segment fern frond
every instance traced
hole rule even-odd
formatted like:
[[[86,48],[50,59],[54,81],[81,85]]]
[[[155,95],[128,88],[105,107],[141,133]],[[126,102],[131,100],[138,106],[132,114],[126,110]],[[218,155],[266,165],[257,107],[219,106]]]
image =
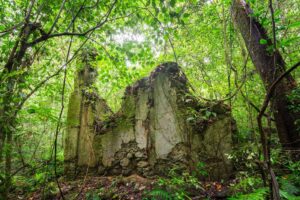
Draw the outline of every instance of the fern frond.
[[[151,200],[170,200],[172,199],[170,194],[167,191],[159,189],[155,189],[151,191],[150,191],[147,196],[149,196]]]

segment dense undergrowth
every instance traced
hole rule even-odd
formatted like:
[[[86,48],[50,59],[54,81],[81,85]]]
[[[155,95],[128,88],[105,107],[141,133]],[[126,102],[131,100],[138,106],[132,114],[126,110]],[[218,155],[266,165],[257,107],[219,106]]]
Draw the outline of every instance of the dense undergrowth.
[[[136,175],[136,177],[127,177],[117,176],[113,177],[81,176],[76,178],[64,177],[62,159],[59,160],[58,167],[58,175],[57,179],[62,190],[63,195],[67,199],[85,199],[89,200],[120,199],[168,200],[201,199],[218,199],[241,200],[245,199],[262,200],[268,198],[269,192],[269,188],[264,185],[261,173],[260,166],[258,165],[256,156],[248,153],[246,161],[238,162],[246,165],[240,168],[230,180],[226,180],[215,181],[207,180],[207,174],[204,163],[198,163],[197,168],[190,173],[186,172],[182,173],[174,169],[170,170],[168,176],[161,177],[143,178]],[[14,176],[12,189],[10,199],[60,199],[61,195],[57,184],[55,175],[53,173],[53,163],[48,163],[47,165],[43,165],[39,168],[31,168],[28,166],[27,173],[21,174]],[[272,160],[280,187],[280,194],[282,199],[291,200],[295,200],[299,199],[300,191],[300,161],[293,162],[286,157],[275,157],[275,154]]]

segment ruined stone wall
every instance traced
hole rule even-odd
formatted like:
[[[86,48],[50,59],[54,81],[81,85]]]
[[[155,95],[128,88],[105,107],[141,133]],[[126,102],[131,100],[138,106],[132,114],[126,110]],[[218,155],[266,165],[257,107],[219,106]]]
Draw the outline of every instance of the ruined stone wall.
[[[95,173],[104,174],[122,174],[127,175],[137,173],[146,176],[157,174],[166,174],[172,168],[182,171],[195,169],[197,162],[205,162],[211,179],[227,178],[231,172],[231,164],[225,155],[231,152],[232,142],[232,120],[229,108],[221,104],[203,104],[190,94],[187,85],[187,79],[176,63],[166,63],[159,66],[147,77],[126,88],[121,108],[117,113],[112,113],[104,101],[93,91],[87,94],[83,86],[85,81],[93,82],[88,76],[94,72],[91,68],[87,68],[77,74],[82,84],[76,85],[70,99],[68,117],[68,130],[66,135],[65,156],[65,171],[75,173],[88,168]]]

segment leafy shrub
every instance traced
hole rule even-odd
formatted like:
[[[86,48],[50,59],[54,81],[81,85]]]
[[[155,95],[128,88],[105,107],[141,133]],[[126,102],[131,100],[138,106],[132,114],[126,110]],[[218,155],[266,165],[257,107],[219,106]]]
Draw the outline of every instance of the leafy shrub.
[[[243,200],[247,199],[252,200],[265,200],[268,193],[268,189],[264,188],[260,188],[256,190],[251,193],[247,194],[239,194],[233,197],[228,198],[228,200]]]
[[[261,187],[262,187],[262,182],[261,178],[252,176],[248,176],[247,174],[243,174],[243,177],[240,177],[237,183],[231,185],[230,189],[234,195],[244,194],[246,193],[250,193],[255,191]]]
[[[155,189],[151,191],[150,191],[146,194],[147,196],[148,197],[143,199],[145,200],[170,200],[172,199],[170,194],[166,191],[161,189]]]
[[[181,174],[177,172],[176,167],[169,171],[168,178],[159,178],[156,188],[146,194],[146,199],[157,200],[164,199],[169,200],[167,199],[177,200],[190,199],[190,191],[194,190],[199,191],[204,191],[200,181],[198,179],[199,175],[207,175],[207,173],[204,169],[205,165],[204,163],[197,163],[197,167],[195,171],[191,174],[186,172],[181,173]]]

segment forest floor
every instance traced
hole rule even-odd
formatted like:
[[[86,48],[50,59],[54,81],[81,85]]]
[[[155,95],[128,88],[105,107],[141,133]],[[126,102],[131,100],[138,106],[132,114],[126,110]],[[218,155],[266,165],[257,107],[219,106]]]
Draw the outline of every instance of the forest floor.
[[[149,179],[136,175],[132,175],[127,177],[117,176],[111,176],[93,177],[91,176],[81,177],[75,180],[59,180],[62,194],[63,193],[64,198],[62,198],[60,193],[56,186],[56,183],[53,183],[53,191],[51,191],[51,187],[44,187],[32,193],[25,198],[19,196],[15,196],[15,199],[27,199],[33,200],[44,199],[53,199],[57,200],[62,199],[99,200],[107,200],[116,199],[129,200],[152,199],[150,193],[157,188],[158,178]],[[189,191],[189,199],[195,200],[200,199],[226,199],[228,192],[228,184],[223,184],[216,182],[201,182],[202,187],[197,190],[193,189]],[[154,199],[166,199],[162,197]]]

